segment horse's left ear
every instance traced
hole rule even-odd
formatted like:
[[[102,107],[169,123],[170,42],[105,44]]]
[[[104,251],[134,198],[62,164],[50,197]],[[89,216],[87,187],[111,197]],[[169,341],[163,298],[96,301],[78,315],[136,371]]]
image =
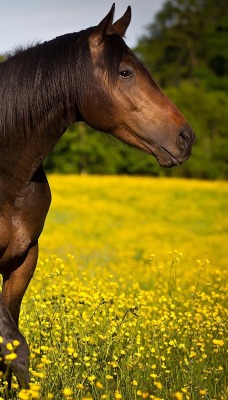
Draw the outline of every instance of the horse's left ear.
[[[112,26],[113,19],[115,10],[115,3],[114,3],[111,8],[111,9],[104,19],[94,28],[89,38],[89,43],[91,48],[96,47],[103,43],[104,40],[110,30]]]
[[[117,34],[122,37],[124,36],[129,25],[131,21],[131,8],[129,5],[126,11],[123,16],[119,19],[112,25],[111,30],[108,34],[113,33]]]

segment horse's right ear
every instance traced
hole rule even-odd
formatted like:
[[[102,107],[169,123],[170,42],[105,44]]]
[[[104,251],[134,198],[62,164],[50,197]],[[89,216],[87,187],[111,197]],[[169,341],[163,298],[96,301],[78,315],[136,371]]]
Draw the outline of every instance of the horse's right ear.
[[[104,19],[94,28],[89,38],[89,42],[90,48],[93,48],[98,46],[102,44],[105,38],[105,37],[111,29],[112,24],[115,10],[115,4],[114,2],[111,8],[111,9]]]

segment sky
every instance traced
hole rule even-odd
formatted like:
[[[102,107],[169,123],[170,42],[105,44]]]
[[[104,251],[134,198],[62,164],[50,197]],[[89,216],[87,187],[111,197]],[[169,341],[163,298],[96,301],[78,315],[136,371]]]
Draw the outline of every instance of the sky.
[[[63,0],[0,0],[0,9],[1,13],[0,28],[0,54],[11,51],[18,46],[27,46],[37,41],[42,42],[63,34],[71,32],[79,31],[98,24],[105,16],[109,11],[113,3],[116,3],[115,19],[121,17],[126,10],[129,4],[132,8],[132,20],[126,35],[126,42],[129,47],[134,47],[138,39],[145,31],[145,27],[154,20],[154,16],[162,7],[164,0]]]

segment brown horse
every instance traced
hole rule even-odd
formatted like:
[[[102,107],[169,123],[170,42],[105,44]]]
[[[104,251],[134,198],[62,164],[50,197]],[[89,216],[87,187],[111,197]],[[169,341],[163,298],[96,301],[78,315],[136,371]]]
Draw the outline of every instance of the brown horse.
[[[38,239],[42,231],[51,200],[49,186],[42,165],[43,160],[48,154],[70,124],[81,120],[97,130],[108,132],[128,144],[135,146],[156,157],[161,166],[168,167],[179,165],[189,157],[194,139],[194,134],[183,116],[174,105],[162,92],[145,67],[126,45],[123,38],[131,19],[131,10],[130,6],[120,19],[113,23],[114,4],[106,17],[96,26],[77,33],[68,34],[24,50],[19,51],[0,64],[0,233],[0,272],[3,278],[2,295],[0,299],[0,334],[6,342],[16,338],[22,343],[18,348],[18,357],[12,362],[11,367],[22,387],[28,387],[28,348],[24,339],[18,329],[18,322],[21,302],[36,267],[38,252]],[[2,356],[6,355],[6,349],[2,343]]]

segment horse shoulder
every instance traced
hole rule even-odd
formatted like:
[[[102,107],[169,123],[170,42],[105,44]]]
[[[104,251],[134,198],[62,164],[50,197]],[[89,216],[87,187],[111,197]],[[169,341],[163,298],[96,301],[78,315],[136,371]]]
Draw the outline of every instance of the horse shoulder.
[[[51,196],[49,186],[45,175],[42,166],[40,166],[33,176],[31,180],[25,184],[15,198],[13,203],[9,209],[9,206],[6,213],[3,208],[2,223],[0,218],[1,227],[5,227],[1,230],[0,241],[0,251],[2,247],[2,256],[0,255],[0,271],[1,269],[1,265],[4,265],[11,261],[16,257],[24,256],[29,249],[38,239],[42,231],[51,200]]]

